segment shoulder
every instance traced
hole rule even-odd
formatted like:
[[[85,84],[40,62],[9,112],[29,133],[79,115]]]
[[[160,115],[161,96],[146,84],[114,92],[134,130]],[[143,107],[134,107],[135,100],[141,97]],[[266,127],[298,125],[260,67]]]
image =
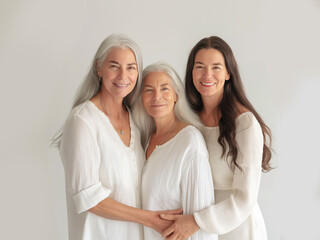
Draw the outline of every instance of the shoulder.
[[[90,101],[87,101],[73,108],[70,112],[66,121],[66,125],[72,125],[80,123],[85,123],[88,125],[92,125],[94,118],[95,120],[97,116],[94,104]]]
[[[192,171],[196,171],[198,165],[199,166],[205,166],[210,168],[208,159],[209,159],[208,153],[204,139],[201,133],[196,127],[189,125],[180,131],[183,131],[183,134],[180,135],[181,149],[183,154],[182,155],[181,159],[183,163],[184,170],[182,171],[187,172]]]
[[[237,102],[236,104],[238,112],[236,116],[237,117],[244,113],[249,112],[249,109],[248,109],[244,106]]]
[[[63,128],[61,143],[61,146],[70,146],[77,142],[81,142],[86,143],[95,136],[96,131],[95,122],[91,121],[89,116],[91,111],[89,106],[87,102],[86,102],[77,106],[71,110]]]
[[[194,126],[190,125],[185,126],[183,129],[179,130],[181,131],[181,136],[182,134],[183,139],[187,139],[193,142],[194,141],[196,141],[200,139],[203,139],[201,132]]]
[[[235,121],[236,123],[236,128],[237,132],[240,131],[242,131],[249,128],[254,127],[260,126],[259,122],[257,120],[252,112],[244,112],[237,117]]]
[[[206,146],[205,141],[200,131],[195,127],[191,125],[188,125],[182,129],[180,134],[179,141],[181,141],[183,143],[184,147],[190,151],[195,153],[200,152],[206,152]]]

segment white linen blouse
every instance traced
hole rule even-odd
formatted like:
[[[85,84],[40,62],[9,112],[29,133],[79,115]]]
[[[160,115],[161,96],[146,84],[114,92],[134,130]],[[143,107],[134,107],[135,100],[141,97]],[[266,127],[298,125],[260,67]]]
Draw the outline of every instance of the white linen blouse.
[[[101,111],[90,100],[74,108],[70,113],[65,124],[59,150],[65,173],[65,177],[68,219],[69,239],[73,240],[122,239],[143,239],[143,233],[141,224],[129,222],[112,220],[98,216],[88,211],[90,209],[95,206],[101,201],[108,197],[121,203],[134,207],[141,207],[140,193],[141,177],[141,173],[145,157],[140,141],[140,133],[131,118],[131,114],[129,112],[131,132],[130,147],[126,146],[121,139],[105,114]]]
[[[212,179],[210,167],[208,160],[208,155],[204,140],[199,130],[192,126],[186,126],[173,138],[161,145],[156,147],[146,162],[142,175],[142,203],[143,209],[156,211],[183,208],[184,214],[192,214],[214,203],[214,196]],[[217,240],[217,235],[207,233],[202,230],[200,230],[189,238],[189,240]],[[144,227],[144,236],[145,240],[152,240],[163,239],[159,233],[148,227]]]
[[[243,172],[236,168],[234,174],[230,169],[228,165],[229,158],[221,157],[222,153],[222,146],[218,143],[219,131],[219,127],[204,127],[202,131],[207,145],[215,190],[215,198],[216,204],[212,205],[201,211],[194,214],[196,221],[200,228],[206,231],[219,234],[219,240],[267,240],[267,235],[263,218],[259,207],[257,201],[262,169],[261,167],[263,150],[263,139],[262,130],[257,120],[251,112],[246,112],[236,118],[236,134],[235,139],[238,145],[238,153],[237,162],[242,167]]]

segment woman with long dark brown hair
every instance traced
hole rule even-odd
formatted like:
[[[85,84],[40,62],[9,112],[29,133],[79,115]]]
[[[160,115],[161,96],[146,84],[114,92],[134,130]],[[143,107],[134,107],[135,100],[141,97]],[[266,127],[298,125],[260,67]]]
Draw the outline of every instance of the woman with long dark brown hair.
[[[236,61],[229,45],[219,37],[213,36],[201,40],[195,45],[189,56],[186,72],[186,92],[188,101],[193,110],[198,114],[203,124],[203,133],[208,149],[215,190],[216,203],[192,215],[182,215],[178,216],[168,215],[162,217],[168,220],[175,220],[175,223],[162,233],[166,239],[185,239],[200,228],[208,232],[219,234],[219,240],[247,240],[268,239],[263,218],[257,201],[262,170],[266,172],[272,169],[269,163],[271,158],[271,134],[270,130],[246,97]],[[173,231],[178,238],[171,238]]]

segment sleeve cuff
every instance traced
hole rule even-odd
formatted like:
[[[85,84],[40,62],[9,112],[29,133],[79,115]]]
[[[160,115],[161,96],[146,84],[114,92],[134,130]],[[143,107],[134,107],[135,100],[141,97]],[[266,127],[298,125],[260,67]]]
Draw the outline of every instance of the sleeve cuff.
[[[197,224],[200,228],[201,229],[209,233],[212,233],[217,234],[218,232],[213,230],[212,227],[212,223],[213,219],[210,216],[211,205],[206,208],[200,211],[194,213],[194,218]]]
[[[197,224],[200,228],[201,229],[206,231],[207,229],[206,225],[204,221],[202,221],[201,217],[201,213],[199,212],[195,212],[194,214],[194,218]]]
[[[103,187],[101,183],[100,182],[98,183],[93,185],[89,187],[74,195],[73,198],[77,211],[78,214],[82,213],[82,212],[86,211],[95,206],[100,202],[109,196],[111,192],[111,190]]]

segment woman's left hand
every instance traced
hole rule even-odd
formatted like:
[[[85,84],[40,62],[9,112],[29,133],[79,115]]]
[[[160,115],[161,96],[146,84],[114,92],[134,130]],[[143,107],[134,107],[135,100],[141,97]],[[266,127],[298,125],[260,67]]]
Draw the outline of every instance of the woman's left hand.
[[[200,229],[195,220],[193,215],[176,215],[160,214],[161,219],[172,220],[175,222],[172,225],[162,232],[162,236],[167,240],[185,240]]]

